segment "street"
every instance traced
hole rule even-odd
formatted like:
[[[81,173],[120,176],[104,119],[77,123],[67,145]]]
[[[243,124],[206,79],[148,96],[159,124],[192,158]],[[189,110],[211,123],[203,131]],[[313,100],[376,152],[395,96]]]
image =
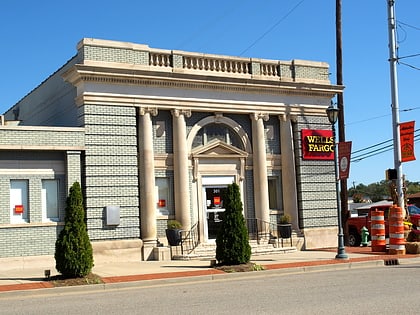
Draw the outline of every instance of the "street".
[[[420,263],[404,265],[334,271],[310,272],[291,274],[279,274],[262,271],[257,277],[231,277],[226,280],[220,280],[175,284],[171,283],[144,287],[129,287],[117,289],[106,289],[91,287],[91,290],[44,290],[31,295],[16,291],[14,295],[0,295],[0,308],[2,314],[377,314],[418,314],[420,306],[419,291],[419,281]]]

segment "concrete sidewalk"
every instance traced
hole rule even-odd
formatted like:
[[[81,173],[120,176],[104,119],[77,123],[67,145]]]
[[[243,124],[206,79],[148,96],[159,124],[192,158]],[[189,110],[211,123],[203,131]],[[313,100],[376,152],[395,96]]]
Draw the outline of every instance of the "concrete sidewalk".
[[[329,269],[336,269],[384,266],[386,262],[413,263],[420,262],[420,255],[388,255],[384,253],[373,253],[370,247],[360,247],[356,248],[346,248],[349,260],[335,259],[336,249],[300,251],[252,256],[250,261],[263,266],[265,270],[276,270],[280,272],[299,272]],[[186,261],[176,260],[169,261],[114,261],[110,262],[102,261],[96,262],[92,272],[100,276],[106,285],[119,283],[120,285],[137,284],[141,283],[149,286],[154,281],[182,281],[190,281],[205,277],[212,279],[220,274],[231,275],[215,269],[210,266],[210,260],[190,260]],[[0,293],[8,291],[41,289],[41,288],[53,288],[52,283],[45,281],[44,270],[51,270],[51,276],[57,275],[55,268],[55,261],[53,256],[37,256],[39,257],[14,258],[0,259]],[[244,276],[251,273],[240,273]]]

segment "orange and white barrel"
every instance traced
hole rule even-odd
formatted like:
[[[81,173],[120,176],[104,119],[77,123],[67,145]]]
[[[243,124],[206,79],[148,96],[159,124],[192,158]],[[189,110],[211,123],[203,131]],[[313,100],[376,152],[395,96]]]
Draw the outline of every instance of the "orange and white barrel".
[[[389,254],[405,254],[405,246],[404,227],[403,218],[404,214],[402,208],[394,205],[390,208],[389,213]]]
[[[386,250],[385,226],[384,215],[384,211],[381,211],[376,209],[373,211],[371,211],[371,247],[372,251],[377,252],[385,252]]]

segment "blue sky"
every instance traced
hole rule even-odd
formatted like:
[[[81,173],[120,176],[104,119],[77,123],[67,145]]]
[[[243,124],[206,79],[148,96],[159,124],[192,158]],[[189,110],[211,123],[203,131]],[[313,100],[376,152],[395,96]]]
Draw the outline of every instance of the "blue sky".
[[[4,112],[60,67],[76,53],[76,44],[81,38],[88,37],[141,43],[157,48],[281,60],[302,59],[329,62],[331,71],[331,81],[336,84],[335,35],[335,0],[211,0],[147,1],[111,0],[57,1],[5,0],[0,2],[0,31],[1,39],[0,60],[1,74],[0,113]],[[343,81],[346,87],[344,97],[346,129],[346,140],[353,142],[353,152],[384,141],[392,139],[392,127],[387,18],[387,0],[342,0]],[[411,67],[420,68],[420,55],[400,60],[408,65],[398,65],[400,122],[416,120],[420,117],[420,70]],[[420,54],[420,0],[396,0],[396,17],[398,21],[399,57]],[[394,167],[392,150],[352,164],[348,185],[367,184],[383,180],[386,169]],[[403,173],[409,181],[420,181],[419,160],[402,164]],[[416,148],[416,156],[420,161],[420,149]]]

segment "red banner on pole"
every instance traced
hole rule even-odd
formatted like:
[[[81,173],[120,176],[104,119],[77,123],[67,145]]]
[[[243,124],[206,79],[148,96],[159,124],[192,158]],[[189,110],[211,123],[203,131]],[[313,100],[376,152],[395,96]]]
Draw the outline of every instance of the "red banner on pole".
[[[348,142],[339,142],[338,145],[338,156],[339,162],[338,160],[339,166],[339,179],[347,179],[349,176],[350,160],[351,154],[351,150],[352,142],[350,141]]]
[[[404,162],[412,161],[416,159],[415,157],[414,150],[414,126],[415,122],[414,121],[410,121],[410,122],[401,123],[399,124],[400,132],[400,139],[401,157],[401,161]]]

